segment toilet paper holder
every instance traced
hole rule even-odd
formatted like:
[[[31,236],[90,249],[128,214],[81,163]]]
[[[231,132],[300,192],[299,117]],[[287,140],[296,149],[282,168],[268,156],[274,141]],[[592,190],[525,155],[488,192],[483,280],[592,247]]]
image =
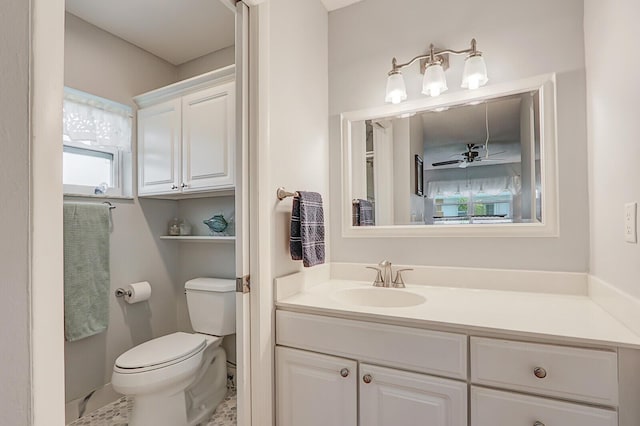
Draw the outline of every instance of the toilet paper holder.
[[[115,291],[115,296],[118,297],[131,296],[132,294],[131,290],[126,290],[122,288],[117,288]]]

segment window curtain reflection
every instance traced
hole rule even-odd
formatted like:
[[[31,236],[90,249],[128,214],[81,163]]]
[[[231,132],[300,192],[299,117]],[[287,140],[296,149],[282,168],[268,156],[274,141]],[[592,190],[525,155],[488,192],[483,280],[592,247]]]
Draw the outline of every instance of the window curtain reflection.
[[[497,195],[507,193],[514,195],[520,194],[522,188],[520,176],[506,176],[502,177],[478,178],[472,179],[440,181],[432,181],[427,183],[427,197],[431,199],[449,196],[469,194],[469,193],[478,194]]]

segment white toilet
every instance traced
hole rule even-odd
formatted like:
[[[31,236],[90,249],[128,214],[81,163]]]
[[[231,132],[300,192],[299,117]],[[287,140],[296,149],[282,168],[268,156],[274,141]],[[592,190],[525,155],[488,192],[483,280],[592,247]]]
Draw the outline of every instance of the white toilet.
[[[224,335],[235,334],[235,281],[211,278],[198,278],[185,283],[185,289],[189,314],[195,334],[178,332],[148,341],[129,350],[118,357],[115,363],[112,376],[112,385],[115,391],[133,397],[133,407],[129,420],[129,426],[193,426],[206,421],[226,395],[226,354],[220,346]]]

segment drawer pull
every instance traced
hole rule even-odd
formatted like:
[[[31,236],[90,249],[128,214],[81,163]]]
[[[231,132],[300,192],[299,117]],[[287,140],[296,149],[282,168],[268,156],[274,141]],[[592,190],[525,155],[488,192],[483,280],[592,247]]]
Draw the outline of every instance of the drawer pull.
[[[535,367],[533,371],[536,377],[541,379],[546,377],[547,375],[547,373],[545,369],[541,367]],[[535,426],[544,426],[541,422],[540,425],[536,424],[533,425]]]
[[[532,425],[535,426],[545,426],[545,424],[539,421],[537,421]]]
[[[340,370],[340,373],[341,377],[345,378],[349,376],[350,372],[349,369],[345,368],[344,368]]]
[[[367,374],[363,376],[363,382],[367,384],[371,383],[372,381],[372,376],[369,374]]]

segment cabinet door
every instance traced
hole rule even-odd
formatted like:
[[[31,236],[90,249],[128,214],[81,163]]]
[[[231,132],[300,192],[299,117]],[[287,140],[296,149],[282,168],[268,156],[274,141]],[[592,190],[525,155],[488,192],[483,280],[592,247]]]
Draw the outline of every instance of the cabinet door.
[[[175,193],[179,190],[180,178],[180,141],[181,101],[177,99],[146,108],[138,110],[138,195]]]
[[[277,426],[357,426],[357,365],[355,361],[277,346],[276,351],[276,380]]]
[[[215,189],[233,188],[235,175],[235,87],[233,82],[218,86],[182,97],[182,113],[183,117],[182,138],[183,168],[181,185],[183,192],[199,191]]]
[[[467,387],[466,383],[414,373],[364,364],[360,364],[360,426],[467,426]]]

